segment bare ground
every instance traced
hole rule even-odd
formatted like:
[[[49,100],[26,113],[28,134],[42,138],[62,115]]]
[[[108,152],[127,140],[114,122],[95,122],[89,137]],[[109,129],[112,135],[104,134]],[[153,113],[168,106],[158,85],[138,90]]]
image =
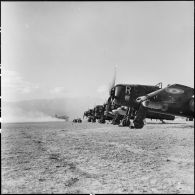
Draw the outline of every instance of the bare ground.
[[[108,124],[95,124],[84,122],[80,124],[74,124],[70,122],[62,123],[58,126],[52,123],[46,123],[40,127],[41,124],[33,124],[2,125],[1,139],[2,193],[97,193],[194,193],[194,122],[176,122],[165,124],[149,123],[142,129],[138,130],[115,126]]]

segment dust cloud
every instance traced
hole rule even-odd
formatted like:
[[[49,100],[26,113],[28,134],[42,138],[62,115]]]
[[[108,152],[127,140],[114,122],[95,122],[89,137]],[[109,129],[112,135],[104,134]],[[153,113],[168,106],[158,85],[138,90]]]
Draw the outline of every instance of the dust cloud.
[[[67,98],[45,99],[38,99],[21,101],[13,102],[8,102],[2,101],[2,122],[34,122],[51,121],[55,121],[62,120],[64,119],[59,119],[55,117],[56,113],[59,116],[66,115],[71,120],[78,117],[82,118],[83,116],[83,112],[90,108],[91,108],[98,104],[102,104],[104,103],[102,99],[98,98],[84,97],[80,98]]]

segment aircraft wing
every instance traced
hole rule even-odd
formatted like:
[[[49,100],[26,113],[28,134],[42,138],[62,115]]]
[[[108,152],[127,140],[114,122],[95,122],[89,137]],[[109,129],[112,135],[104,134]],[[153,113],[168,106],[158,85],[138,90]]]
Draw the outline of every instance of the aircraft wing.
[[[152,109],[156,111],[167,113],[175,115],[186,116],[191,116],[194,112],[194,89],[190,87],[178,84],[174,84],[166,87],[162,89],[160,89],[156,91],[141,97],[137,98],[137,102],[141,102],[142,105],[147,108]]]

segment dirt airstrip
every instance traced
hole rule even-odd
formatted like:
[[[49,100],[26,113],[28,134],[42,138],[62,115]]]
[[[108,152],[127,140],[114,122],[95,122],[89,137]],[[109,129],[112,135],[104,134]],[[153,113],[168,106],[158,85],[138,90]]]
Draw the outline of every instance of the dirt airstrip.
[[[63,122],[2,124],[1,139],[1,164],[2,186],[1,191],[3,194],[12,193],[129,193],[194,193],[194,122],[174,121],[163,124],[150,122],[142,129],[137,130],[126,127],[120,127],[107,124],[89,123],[85,122],[77,124],[70,122]]]

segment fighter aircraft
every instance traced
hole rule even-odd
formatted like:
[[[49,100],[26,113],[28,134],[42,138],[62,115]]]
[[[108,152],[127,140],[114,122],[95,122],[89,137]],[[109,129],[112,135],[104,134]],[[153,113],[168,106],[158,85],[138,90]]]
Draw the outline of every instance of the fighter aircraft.
[[[112,124],[117,124],[119,120],[119,124],[121,119],[121,114],[115,110],[120,106],[118,106],[116,105],[109,108],[111,109],[107,110],[107,105],[109,104],[105,103],[102,105],[96,106],[95,109],[95,115],[98,120],[99,123],[105,123],[105,121],[112,121]]]
[[[62,119],[66,121],[68,121],[69,117],[65,115],[59,115],[55,114],[55,118]]]
[[[104,108],[105,110],[104,105],[98,105],[94,107],[94,116],[96,121],[97,119],[99,123],[105,123],[104,110]]]
[[[137,98],[136,101],[139,105],[137,106],[139,107],[136,115],[134,121],[134,125],[135,125],[141,128],[143,127],[143,120],[146,116],[146,113],[149,111],[161,114],[170,114],[170,115],[186,117],[191,119],[194,118],[194,89],[190,87],[184,85],[178,84],[174,84],[168,86],[164,88]]]
[[[92,109],[90,109],[84,112],[83,119],[86,117],[87,119],[88,117],[88,122],[96,122],[96,120],[100,123],[105,123],[106,120],[112,120],[113,118],[113,116],[107,115],[105,114],[106,104],[106,103],[102,105],[97,105]]]
[[[95,122],[96,121],[95,118],[94,113],[94,109],[90,109],[86,111],[85,111],[83,116],[83,120],[86,116],[88,118],[88,122]]]
[[[123,121],[124,126],[128,125],[132,125],[130,123],[130,119],[133,119],[134,127],[135,128],[142,128],[144,124],[143,119],[141,123],[138,116],[141,114],[142,111],[139,112],[141,113],[137,116],[138,111],[140,107],[140,103],[138,98],[141,96],[144,96],[150,93],[158,90],[162,88],[162,82],[158,84],[153,86],[149,85],[140,85],[130,84],[132,85],[126,84],[118,84],[113,87],[110,91],[110,96],[108,99],[108,104],[110,105],[114,104],[122,106],[126,106],[129,108],[127,113]],[[151,109],[147,109],[145,113],[144,118],[158,119],[163,120],[163,119],[170,120],[174,120],[175,116],[165,113],[158,113]]]
[[[85,116],[88,120],[88,122],[94,122],[98,121],[100,123],[105,123],[106,121],[110,121],[115,119],[116,118],[115,113],[112,112],[112,110],[117,108],[120,106],[115,105],[114,107],[110,107],[108,111],[107,107],[107,103],[102,104],[104,105],[97,105],[92,109],[90,109],[84,112],[83,117],[84,120]]]
[[[112,112],[112,110],[117,108],[120,107],[116,105],[112,106],[110,106],[109,107],[108,102],[107,102],[102,105],[98,105],[93,108],[94,109],[89,109],[89,110],[84,112],[83,118],[83,120],[85,116],[86,117],[88,118],[88,122],[96,122],[97,119],[99,123],[105,123],[106,120],[110,121],[111,119],[112,121],[115,116]],[[113,87],[115,82],[116,76],[116,67],[115,65],[115,69],[113,81],[112,80],[110,88],[112,88],[112,85]]]
[[[87,111],[85,111],[83,115],[83,120],[85,117],[88,118],[90,112],[89,111],[88,109]]]

